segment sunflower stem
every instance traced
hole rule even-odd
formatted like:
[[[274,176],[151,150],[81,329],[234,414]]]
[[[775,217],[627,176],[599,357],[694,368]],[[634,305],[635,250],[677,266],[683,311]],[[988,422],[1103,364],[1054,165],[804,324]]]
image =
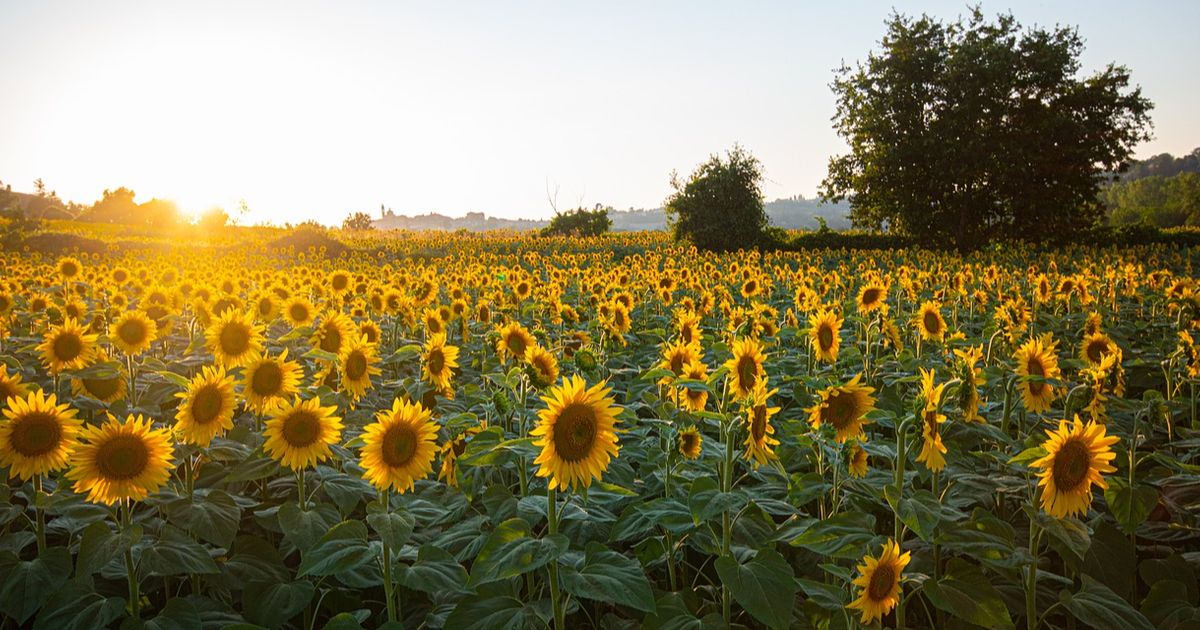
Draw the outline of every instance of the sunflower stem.
[[[391,550],[386,540],[382,544],[384,586],[388,621],[393,622],[397,621],[396,607],[393,595],[394,591],[394,585],[392,576],[391,555]],[[381,492],[381,496],[384,514],[390,513],[389,504],[389,491],[385,489]]]
[[[555,630],[565,630],[565,612],[559,586],[559,579],[557,561],[550,561],[549,566],[549,582],[555,626]],[[547,488],[547,515],[549,535],[555,536],[558,532],[557,492],[555,488]]]
[[[305,511],[306,501],[305,477],[304,470],[302,469],[297,472],[298,503],[298,505],[301,511]]]
[[[1037,626],[1038,620],[1036,608],[1036,592],[1037,570],[1040,542],[1040,532],[1034,520],[1030,518],[1029,543],[1029,550],[1032,561],[1026,576],[1025,595],[1027,630],[1034,630]]]
[[[725,428],[725,457],[722,468],[721,488],[724,493],[731,493],[733,482],[733,465],[735,452],[734,447],[734,424],[731,418],[727,417]],[[722,558],[731,556],[732,523],[729,511],[725,510],[722,514],[722,541],[721,552]],[[725,626],[729,625],[731,617],[731,594],[727,585],[722,582],[722,613]]]
[[[33,501],[35,509],[37,546],[39,554],[46,550],[45,521],[45,516],[43,508],[41,506],[41,499],[43,492],[43,487],[41,475],[35,475],[33,478],[33,486],[34,492]]]
[[[139,586],[132,551],[131,543],[124,549],[124,556],[129,594],[129,613],[135,619],[140,619],[140,599]],[[122,530],[126,531],[132,527],[132,499],[125,499],[122,503]]]
[[[906,456],[905,449],[906,445],[905,433],[909,425],[908,420],[903,420],[896,429],[896,457],[894,469],[894,483],[897,493],[897,507],[902,496],[904,481]],[[905,626],[905,601],[902,589],[898,596],[895,610],[896,614],[896,627],[901,628]],[[903,537],[903,524],[898,512],[898,506],[894,511],[894,538],[897,546],[902,545]]]

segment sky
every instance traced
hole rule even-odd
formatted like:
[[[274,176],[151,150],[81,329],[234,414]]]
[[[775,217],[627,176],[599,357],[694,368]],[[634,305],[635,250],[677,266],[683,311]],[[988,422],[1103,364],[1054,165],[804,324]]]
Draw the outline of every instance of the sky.
[[[763,161],[765,197],[814,196],[830,157],[846,149],[830,125],[835,103],[829,87],[835,67],[862,59],[876,47],[893,6],[906,14],[928,13],[948,20],[967,12],[967,3],[934,1],[744,2],[671,1],[541,2],[124,2],[0,0],[0,180],[26,192],[39,176],[64,199],[90,204],[107,188],[131,187],[142,201],[155,197],[174,200],[189,214],[217,206],[233,211],[243,199],[250,210],[243,222],[295,223],[309,218],[335,225],[353,210],[378,214],[381,203],[399,214],[481,212],[507,218],[545,218],[574,206],[658,207],[670,192],[670,172],[687,173],[709,156],[740,143]],[[1114,61],[1131,68],[1134,81],[1154,103],[1155,139],[1136,148],[1136,156],[1188,152],[1200,145],[1200,37],[1200,2],[1010,1],[981,3],[986,14],[1010,10],[1023,25],[1076,25],[1086,41],[1085,73]]]

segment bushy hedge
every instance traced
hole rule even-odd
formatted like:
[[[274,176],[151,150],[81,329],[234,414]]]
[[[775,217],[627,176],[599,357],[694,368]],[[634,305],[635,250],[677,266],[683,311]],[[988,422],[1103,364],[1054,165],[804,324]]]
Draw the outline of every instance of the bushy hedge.
[[[1033,245],[1047,247],[1075,244],[1103,247],[1117,247],[1158,244],[1181,247],[1200,247],[1200,227],[1180,227],[1163,229],[1143,223],[1117,226],[1101,226],[1069,235],[1058,235]],[[836,231],[827,229],[812,231],[793,231],[771,228],[766,235],[764,248],[786,251],[798,251],[816,249],[876,250],[909,248],[916,244],[915,240],[901,235],[860,231]]]

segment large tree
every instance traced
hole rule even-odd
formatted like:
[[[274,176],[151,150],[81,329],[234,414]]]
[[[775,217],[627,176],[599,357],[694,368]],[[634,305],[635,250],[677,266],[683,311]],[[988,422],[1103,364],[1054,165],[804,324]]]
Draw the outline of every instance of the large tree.
[[[1076,29],[1063,27],[1025,29],[1006,13],[989,22],[977,7],[969,16],[947,24],[924,15],[918,19],[892,14],[880,50],[871,52],[865,62],[840,68],[832,85],[837,101],[835,128],[850,146],[850,154],[832,158],[821,192],[827,199],[851,199],[851,219],[857,226],[903,233],[931,245],[972,248],[990,241],[1009,238],[1041,240],[1098,224],[1105,215],[1096,195],[1105,172],[1123,169],[1135,145],[1148,138],[1150,102],[1130,82],[1130,70],[1114,63],[1088,76],[1080,76],[1083,41]]]
[[[754,247],[760,244],[768,222],[760,186],[762,176],[760,163],[751,153],[736,145],[723,159],[713,154],[708,161],[698,166],[687,180],[682,180],[673,172],[670,183],[675,192],[664,202],[665,210],[676,239],[690,241],[701,249],[723,251]]]

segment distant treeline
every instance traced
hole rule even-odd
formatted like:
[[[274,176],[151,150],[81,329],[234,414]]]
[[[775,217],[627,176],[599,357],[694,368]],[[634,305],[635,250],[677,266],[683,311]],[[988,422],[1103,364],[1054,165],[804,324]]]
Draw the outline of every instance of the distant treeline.
[[[1166,153],[1133,163],[1129,169],[1101,191],[1101,199],[1108,208],[1110,224],[1123,225],[1142,223],[1159,227],[1193,226],[1200,225],[1200,147],[1188,154],[1178,158]]]

